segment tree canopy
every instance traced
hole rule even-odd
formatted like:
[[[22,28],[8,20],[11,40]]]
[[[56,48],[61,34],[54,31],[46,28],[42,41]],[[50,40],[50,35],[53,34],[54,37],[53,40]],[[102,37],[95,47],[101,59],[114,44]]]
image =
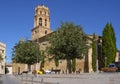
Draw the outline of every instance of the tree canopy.
[[[3,60],[2,55],[0,52],[0,62]]]
[[[103,31],[102,42],[102,54],[104,58],[104,62],[106,62],[103,64],[108,65],[113,62],[115,61],[116,54],[117,50],[116,43],[116,39],[114,29],[112,25],[113,24],[107,23]]]
[[[58,61],[58,60],[62,59],[66,59],[67,61],[67,65],[68,65],[72,64],[70,62],[70,60],[77,58],[82,59],[85,53],[86,53],[87,47],[87,39],[85,34],[82,29],[82,27],[78,25],[74,25],[73,23],[65,22],[67,23],[62,23],[60,27],[53,33],[52,34],[49,39],[49,41],[51,45],[48,49],[47,47],[49,53],[52,54],[53,58]],[[71,71],[71,68],[70,69]]]
[[[42,60],[41,53],[41,51],[40,51],[38,43],[31,41],[19,41],[15,46],[13,49],[12,55],[12,59],[16,62],[18,63],[22,63],[30,65],[38,62],[41,60]]]
[[[92,65],[93,71],[96,71],[96,64],[97,52],[97,40],[95,39],[97,39],[95,34],[94,32],[93,37],[92,50]],[[95,42],[95,40],[96,40],[96,41]]]

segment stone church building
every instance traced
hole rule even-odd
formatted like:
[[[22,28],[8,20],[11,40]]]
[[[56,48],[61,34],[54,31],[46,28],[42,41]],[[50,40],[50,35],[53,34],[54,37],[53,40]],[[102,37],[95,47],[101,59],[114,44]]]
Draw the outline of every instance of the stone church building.
[[[38,42],[41,50],[45,50],[48,45],[49,45],[48,40],[46,40],[47,35],[48,36],[53,32],[50,28],[50,13],[49,8],[43,5],[41,5],[35,8],[34,24],[34,28],[32,30],[32,41]],[[89,68],[87,71],[88,72],[92,72],[92,68],[91,63],[92,65],[91,61],[92,61],[91,55],[92,57],[92,49],[90,48],[88,52],[89,52],[88,55],[87,60],[88,60],[87,64],[88,62],[87,66],[85,66],[86,62],[85,63],[85,58],[81,59],[83,60],[76,59],[76,70],[79,70],[80,68],[81,72],[84,72],[86,68],[90,67]],[[54,61],[49,61],[49,58],[47,58],[45,59],[44,70],[51,69],[60,69],[62,73],[63,72],[66,72],[67,68],[66,70],[66,60],[61,60],[59,61],[59,65],[60,66],[56,67]],[[91,44],[92,42],[92,36],[89,35],[88,38],[89,43]],[[41,64],[37,65],[39,67],[40,65]]]
[[[34,41],[38,43],[39,43],[40,48],[41,50],[45,50],[46,48],[49,44],[48,39],[47,41],[46,36],[49,36],[53,32],[50,27],[50,13],[49,8],[43,5],[40,5],[35,8],[34,24],[34,29],[33,27],[31,34],[32,32],[32,41]],[[81,60],[77,59],[76,60],[76,71],[81,70],[81,72],[90,72],[94,71],[92,69],[92,48],[89,48],[88,53],[89,54],[82,59]],[[61,71],[61,73],[66,73],[66,60],[59,60],[59,65],[60,66],[56,67],[54,61],[49,61],[49,59],[47,55],[46,57],[44,66],[44,70],[53,69],[60,69]],[[21,72],[25,70],[27,65],[19,64],[13,62],[13,73],[16,73]],[[40,69],[40,63],[38,63],[36,64],[31,66],[31,70]],[[92,42],[92,38],[93,39],[92,35],[88,35],[89,46]],[[101,36],[100,38],[99,35],[97,41],[98,39],[101,44]]]

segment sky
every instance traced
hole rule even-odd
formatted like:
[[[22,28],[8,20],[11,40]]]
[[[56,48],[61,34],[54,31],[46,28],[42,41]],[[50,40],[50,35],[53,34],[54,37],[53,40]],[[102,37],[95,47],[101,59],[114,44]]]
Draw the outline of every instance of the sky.
[[[12,50],[12,49],[15,45],[21,38],[26,39],[31,39],[31,31],[34,25],[34,10],[36,6],[43,4],[48,7],[50,11],[51,29],[52,30],[54,31],[60,26],[61,22],[72,22],[76,25],[81,25],[83,29],[84,33],[92,35],[93,33],[97,33],[95,34],[102,36],[102,32],[107,22],[112,23],[116,36],[116,42],[118,50],[120,50],[120,7],[120,0],[0,0],[0,42],[4,42],[2,43],[6,44],[6,53],[7,59],[6,57],[6,62],[11,62]]]

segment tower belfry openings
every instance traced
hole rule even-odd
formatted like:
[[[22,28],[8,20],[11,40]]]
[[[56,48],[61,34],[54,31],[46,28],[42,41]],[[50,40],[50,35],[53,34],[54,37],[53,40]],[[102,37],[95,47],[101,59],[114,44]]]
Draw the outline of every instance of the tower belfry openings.
[[[51,33],[52,31],[50,28],[50,13],[49,8],[43,5],[39,5],[41,6],[37,6],[35,9],[34,23],[34,28],[32,30],[32,40],[37,40],[42,37],[46,35],[47,34]]]

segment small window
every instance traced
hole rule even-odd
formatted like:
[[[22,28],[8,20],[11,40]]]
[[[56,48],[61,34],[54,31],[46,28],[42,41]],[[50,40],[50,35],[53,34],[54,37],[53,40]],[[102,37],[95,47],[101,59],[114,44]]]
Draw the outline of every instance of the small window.
[[[4,50],[2,50],[2,53],[4,53]]]
[[[45,19],[45,26],[47,26],[47,19]]]
[[[42,11],[40,11],[40,14],[42,14]]]
[[[35,31],[35,35],[37,33],[36,29]]]
[[[42,26],[42,18],[39,18],[39,25]]]
[[[45,34],[47,34],[47,30],[45,30]]]

